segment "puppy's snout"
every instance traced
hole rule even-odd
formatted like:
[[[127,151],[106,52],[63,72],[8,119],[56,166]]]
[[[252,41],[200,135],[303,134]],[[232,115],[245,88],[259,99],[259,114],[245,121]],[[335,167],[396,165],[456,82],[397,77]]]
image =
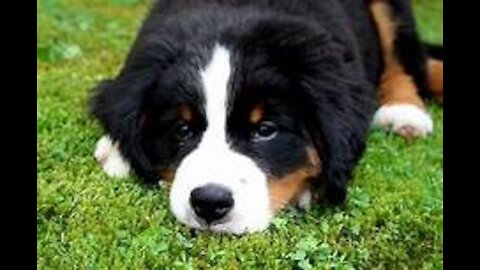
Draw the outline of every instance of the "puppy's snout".
[[[224,187],[216,184],[208,184],[203,186],[195,188],[191,193],[190,198],[190,203],[196,215],[204,220],[209,224],[226,216],[229,211],[233,208],[234,202],[233,196],[231,191]]]

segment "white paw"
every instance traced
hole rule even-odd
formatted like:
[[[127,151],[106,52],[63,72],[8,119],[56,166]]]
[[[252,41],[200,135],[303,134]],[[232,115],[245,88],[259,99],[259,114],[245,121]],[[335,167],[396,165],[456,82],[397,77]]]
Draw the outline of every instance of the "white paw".
[[[97,162],[102,163],[107,159],[111,150],[113,146],[111,138],[107,135],[103,135],[97,142],[96,147],[94,152],[94,156],[97,161]]]
[[[373,125],[382,127],[386,129],[394,132],[405,138],[424,137],[433,132],[433,122],[429,114],[425,111],[412,104],[395,104],[393,105],[384,105],[377,110],[373,118]]]
[[[124,177],[128,176],[130,170],[130,166],[128,162],[123,158],[118,148],[118,143],[114,143],[108,135],[104,135],[97,143],[94,153],[94,157],[101,166],[106,174],[111,177]]]
[[[302,209],[306,211],[310,210],[311,206],[312,198],[312,194],[310,190],[311,189],[306,189],[300,196],[298,200],[298,206]]]

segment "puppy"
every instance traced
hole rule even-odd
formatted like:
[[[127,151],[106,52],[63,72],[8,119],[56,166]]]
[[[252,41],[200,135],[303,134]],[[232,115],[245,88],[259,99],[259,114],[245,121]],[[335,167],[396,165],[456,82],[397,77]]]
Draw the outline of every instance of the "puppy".
[[[433,126],[422,99],[429,96],[441,101],[443,96],[443,61],[429,57],[428,48],[418,40],[409,1],[401,0],[275,0],[164,0],[156,2],[144,23],[119,74],[113,79],[102,82],[95,88],[91,101],[92,113],[104,127],[106,134],[98,141],[94,155],[109,176],[123,177],[132,170],[147,183],[164,182],[169,189],[171,211],[179,221],[193,228],[238,234],[260,231],[267,228],[272,217],[288,204],[308,208],[312,201],[323,200],[338,205],[345,201],[351,173],[364,151],[367,133],[372,123],[407,138],[425,136],[432,132]]]

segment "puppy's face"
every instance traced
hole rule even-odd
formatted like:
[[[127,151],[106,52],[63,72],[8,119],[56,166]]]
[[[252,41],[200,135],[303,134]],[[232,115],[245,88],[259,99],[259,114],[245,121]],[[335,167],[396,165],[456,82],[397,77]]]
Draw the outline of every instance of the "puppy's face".
[[[274,82],[280,75],[264,73],[272,70],[243,66],[234,60],[235,52],[217,44],[211,51],[203,67],[190,69],[192,73],[187,87],[184,81],[176,81],[171,89],[161,88],[170,86],[166,83],[152,91],[150,99],[146,101],[141,126],[143,148],[147,156],[158,168],[159,176],[170,182],[170,206],[177,219],[192,227],[217,231],[240,233],[265,229],[275,211],[296,200],[309,184],[308,179],[320,171],[319,157],[304,126],[299,105],[284,96],[288,90],[285,82]],[[267,76],[273,81],[267,82],[247,82],[250,78]],[[164,94],[171,91],[178,94],[174,97]],[[246,78],[237,67],[250,74]],[[176,80],[169,76],[167,80]]]
[[[297,40],[303,47],[295,42],[281,46],[275,40],[263,43],[238,42],[234,45],[217,42],[212,45],[183,51],[156,61],[148,57],[132,57],[118,78],[102,88],[94,101],[94,112],[102,121],[112,137],[120,142],[122,153],[142,177],[152,180],[164,179],[170,185],[170,204],[172,212],[178,220],[191,227],[238,234],[265,229],[275,213],[289,204],[308,201],[312,184],[325,174],[326,193],[334,200],[341,201],[345,198],[346,181],[363,139],[363,130],[350,130],[358,124],[343,128],[351,119],[347,89],[354,86],[348,80],[351,70],[345,69],[341,53],[323,44],[324,40],[312,38],[312,41]],[[312,45],[321,45],[329,52],[325,55],[323,50],[311,51]]]

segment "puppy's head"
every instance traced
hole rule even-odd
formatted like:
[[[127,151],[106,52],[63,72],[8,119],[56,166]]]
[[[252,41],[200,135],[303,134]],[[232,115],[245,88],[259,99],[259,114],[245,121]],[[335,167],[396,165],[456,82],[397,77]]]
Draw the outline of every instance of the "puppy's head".
[[[121,152],[140,176],[153,182],[163,179],[170,184],[170,203],[172,212],[178,220],[192,227],[239,234],[265,229],[274,214],[289,204],[306,202],[313,191],[322,186],[325,198],[334,203],[341,203],[345,199],[347,184],[351,171],[362,151],[369,113],[364,91],[365,85],[354,56],[327,32],[298,22],[272,19],[235,31],[227,28],[209,38],[193,38],[181,42],[162,36],[148,35],[138,40],[119,76],[100,85],[93,99],[93,112],[101,121],[112,138],[120,142]]]

